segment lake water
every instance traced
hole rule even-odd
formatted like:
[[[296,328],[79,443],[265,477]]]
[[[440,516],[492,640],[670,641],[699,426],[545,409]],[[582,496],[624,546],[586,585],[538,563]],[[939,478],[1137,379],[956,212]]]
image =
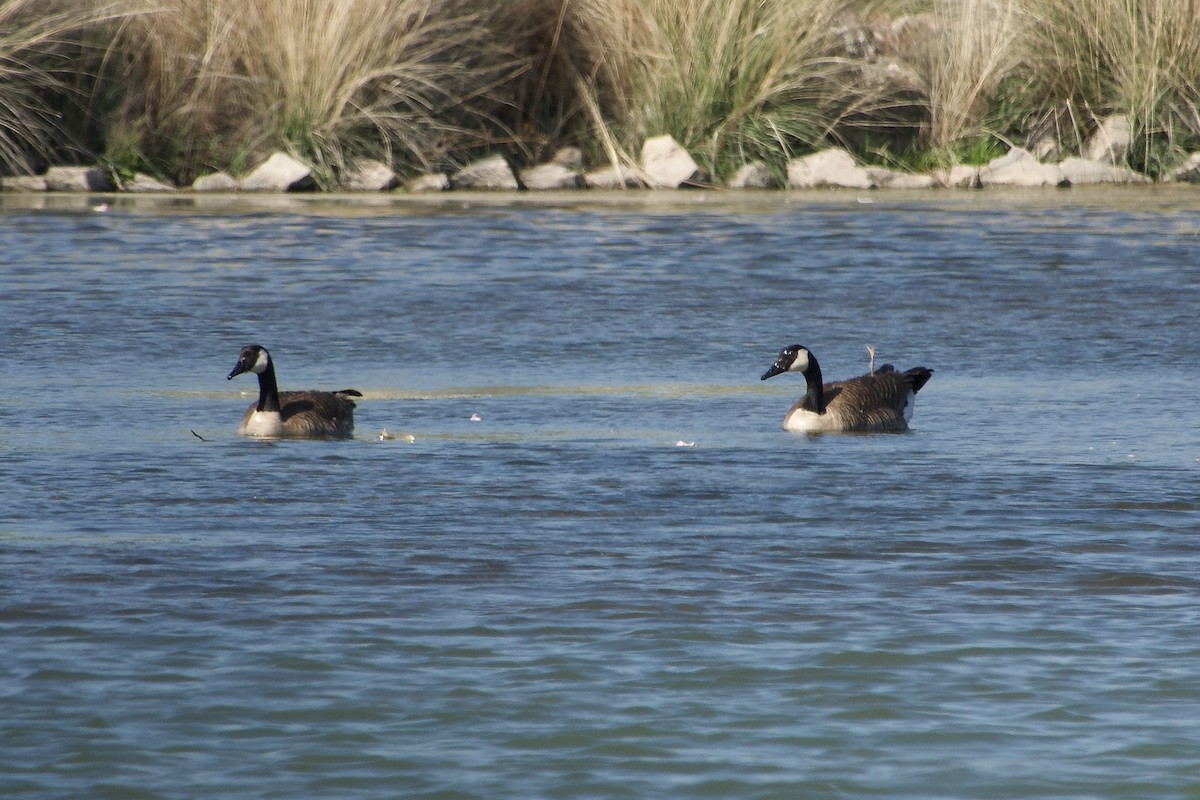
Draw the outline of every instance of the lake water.
[[[0,796],[30,798],[1179,798],[1200,796],[1200,368],[1200,191],[1172,187],[1089,192],[642,194],[405,199],[344,197],[145,199],[66,197],[0,198],[0,334],[3,344],[0,456]],[[795,342],[818,354],[827,380],[863,373],[870,344],[881,362],[934,368],[907,434],[802,436],[779,427],[804,383],[796,374],[759,381],[780,348]],[[259,443],[232,433],[256,386],[251,375],[225,381],[243,343],[270,347],[283,388],[361,389],[353,441]]]

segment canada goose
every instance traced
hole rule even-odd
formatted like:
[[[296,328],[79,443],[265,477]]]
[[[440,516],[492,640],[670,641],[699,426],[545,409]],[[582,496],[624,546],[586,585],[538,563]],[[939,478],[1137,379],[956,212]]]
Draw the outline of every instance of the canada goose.
[[[820,367],[814,355],[802,345],[792,345],[781,350],[772,366],[760,379],[765,380],[783,372],[796,371],[804,375],[807,385],[806,394],[790,408],[782,423],[785,429],[798,432],[877,432],[906,430],[912,414],[916,394],[932,376],[932,370],[920,366],[901,372],[888,363],[873,372],[851,379],[824,384]]]
[[[360,392],[350,389],[333,392],[311,391],[295,391],[279,392],[272,360],[267,350],[260,345],[247,345],[241,350],[237,363],[226,379],[229,380],[240,374],[253,371],[259,378],[259,398],[246,411],[236,431],[238,435],[271,438],[351,438],[354,426],[353,413],[355,405],[348,397],[362,397]]]

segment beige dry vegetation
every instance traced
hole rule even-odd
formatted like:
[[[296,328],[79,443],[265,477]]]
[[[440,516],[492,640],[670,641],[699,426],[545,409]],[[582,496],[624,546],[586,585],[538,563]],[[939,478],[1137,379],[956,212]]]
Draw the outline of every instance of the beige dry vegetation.
[[[929,34],[923,40],[914,66],[924,78],[927,124],[924,145],[936,153],[948,155],[963,143],[989,134],[993,101],[1002,83],[1016,72],[1022,61],[1020,45],[1028,21],[1017,5],[1009,0],[935,0],[930,14],[932,22]]]
[[[112,80],[122,89],[113,116],[109,155],[117,161],[178,162],[195,169],[238,168],[265,151],[284,148],[315,164],[327,183],[351,160],[366,156],[397,160],[406,166],[431,164],[451,146],[463,146],[471,129],[484,129],[492,93],[521,67],[490,33],[491,12],[477,10],[485,4],[439,0],[195,0],[125,0],[128,15],[115,38],[114,56],[122,61]]]
[[[115,12],[110,6],[92,4],[82,5],[72,0],[0,0],[0,168],[17,173],[28,172],[47,159],[64,156],[83,130],[66,118],[73,112],[77,119],[83,112],[74,107],[79,95],[71,93],[82,62],[82,42],[87,32],[112,20]]]
[[[712,175],[751,158],[779,160],[826,138],[837,129],[839,121],[865,99],[855,92],[856,67],[845,55],[841,27],[849,5],[819,0],[585,0],[577,4],[574,22],[582,33],[578,38],[607,43],[590,55],[590,69],[581,72],[580,93],[591,112],[589,122],[612,153],[635,154],[643,139],[667,131],[691,151]]]
[[[1200,0],[255,0],[0,0],[0,167],[12,173],[67,153],[77,141],[120,171],[144,170],[184,182],[217,168],[237,173],[276,148],[313,162],[324,185],[334,187],[342,170],[359,157],[382,158],[404,173],[451,165],[491,149],[530,163],[563,144],[581,144],[592,162],[634,162],[644,138],[668,132],[719,179],[750,158],[781,168],[786,158],[831,143],[843,143],[866,157],[916,164],[979,160],[1001,145],[1028,143],[1049,134],[1074,147],[1109,113],[1128,114],[1138,138],[1133,164],[1155,172],[1200,141]]]
[[[1085,137],[1102,117],[1118,112],[1129,117],[1139,147],[1133,157],[1135,166],[1154,172],[1200,140],[1200,0],[1023,0],[1032,22],[1025,45],[1030,54],[1029,89],[1017,102],[1028,109],[1031,120],[1039,113],[1043,129],[1069,142]]]

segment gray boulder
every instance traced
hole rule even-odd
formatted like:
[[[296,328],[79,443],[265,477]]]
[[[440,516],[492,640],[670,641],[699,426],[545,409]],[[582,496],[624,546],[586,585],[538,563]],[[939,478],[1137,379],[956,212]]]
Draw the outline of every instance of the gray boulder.
[[[348,191],[355,192],[372,192],[389,191],[397,187],[400,180],[389,166],[378,160],[366,159],[356,163],[353,168],[343,176],[343,188]]]
[[[690,186],[699,186],[708,182],[708,178],[692,158],[688,152],[669,135],[664,135],[645,140],[641,153],[640,164],[651,187],[675,189]]]
[[[239,184],[234,178],[223,172],[215,172],[196,178],[191,187],[194,192],[233,192],[239,188]]]
[[[315,190],[317,186],[311,168],[282,152],[275,152],[269,158],[240,181],[239,188],[244,191],[273,192],[298,192]]]
[[[454,189],[497,190],[516,190],[520,188],[518,180],[505,158],[499,154],[470,163],[450,177],[450,186]]]
[[[979,170],[980,181],[984,185],[999,185],[1027,187],[1068,185],[1058,165],[1041,163],[1027,150],[1014,147],[1006,154],[993,160]]]
[[[875,185],[867,170],[858,165],[849,153],[839,148],[830,148],[807,156],[790,161],[787,166],[788,186],[796,189],[813,188],[845,188],[870,189]]]
[[[47,191],[72,192],[114,192],[116,188],[109,171],[93,167],[51,167],[44,176]]]

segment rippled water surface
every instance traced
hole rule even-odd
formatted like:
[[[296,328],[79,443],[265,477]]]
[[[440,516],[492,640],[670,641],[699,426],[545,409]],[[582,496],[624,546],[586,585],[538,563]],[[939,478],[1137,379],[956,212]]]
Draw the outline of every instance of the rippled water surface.
[[[1161,189],[1092,193],[774,194],[749,199],[709,194],[407,200],[336,198],[131,201],[0,199],[0,499],[0,795],[36,798],[1162,798],[1200,795],[1200,454],[1196,348],[1200,302],[1200,193]],[[880,361],[935,369],[906,434],[798,436],[780,430],[782,415],[803,389],[799,375],[758,381],[780,347],[797,342],[815,351],[829,380],[862,373],[872,344]],[[232,434],[255,389],[251,376],[225,381],[243,343],[270,347],[283,388],[360,388],[356,438],[340,442],[254,442]]]

